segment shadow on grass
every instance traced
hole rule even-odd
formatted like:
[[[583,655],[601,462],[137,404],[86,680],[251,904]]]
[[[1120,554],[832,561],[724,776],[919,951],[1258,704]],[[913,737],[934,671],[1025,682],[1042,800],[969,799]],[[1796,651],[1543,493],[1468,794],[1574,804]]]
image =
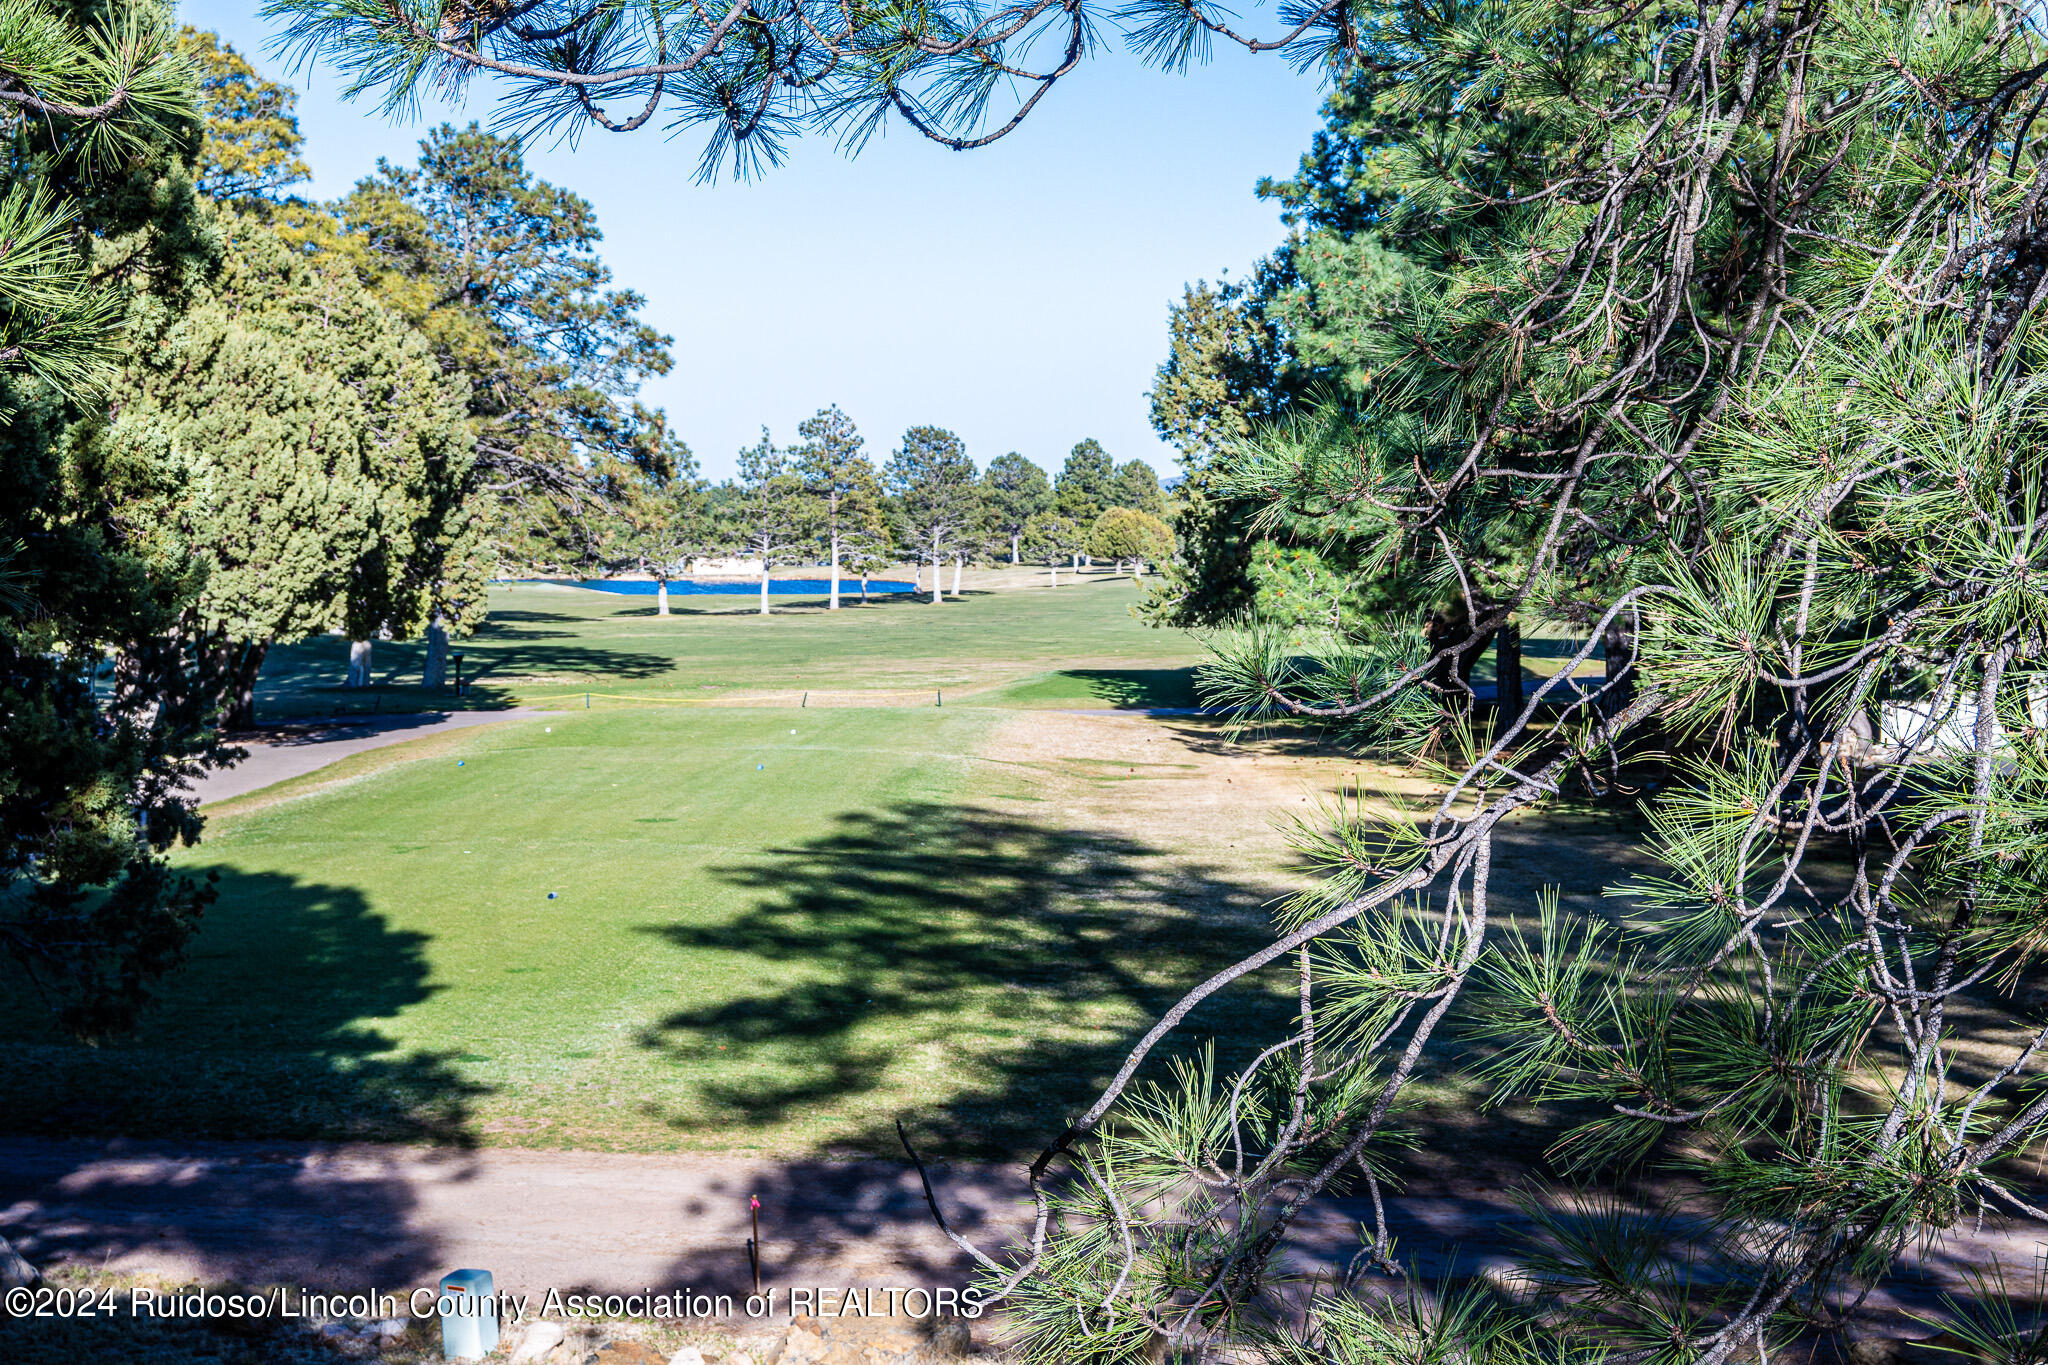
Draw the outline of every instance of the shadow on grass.
[[[481,1092],[439,1054],[395,1056],[377,1022],[433,994],[423,935],[391,928],[356,888],[306,883],[285,875],[224,872],[198,938],[134,1036],[93,1048],[57,1036],[32,996],[10,989],[0,1001],[0,1132],[60,1136],[343,1138],[466,1142],[469,1106]]]
[[[374,1148],[341,1163],[283,1139],[423,1140],[467,1147],[470,1106],[482,1092],[441,1055],[393,1056],[377,1021],[431,994],[423,935],[392,930],[355,889],[229,871],[191,954],[135,1036],[91,1049],[54,1035],[45,1017],[11,989],[0,995],[0,1232],[38,1263],[136,1264],[216,1279],[345,1290],[433,1281],[440,1258],[436,1236],[412,1225],[414,1176]]]
[[[1100,702],[1116,709],[1194,709],[1203,705],[1195,690],[1193,667],[1155,669],[1067,669],[1017,685],[1004,693],[1005,699],[1014,702],[1087,704]]]
[[[765,1063],[740,1078],[724,1071],[698,1087],[698,1099],[736,1123],[776,1123],[872,1107],[886,1090],[931,1095],[904,1116],[937,1153],[1006,1155],[1040,1142],[1091,1097],[1137,1035],[1190,985],[1261,943],[1274,890],[1196,868],[1159,866],[1146,845],[1102,833],[1051,828],[985,809],[906,802],[843,817],[830,832],[806,844],[771,849],[713,872],[759,896],[753,908],[724,925],[649,925],[647,930],[684,949],[739,952],[776,964],[747,995],[712,1007],[674,1012],[644,1034],[642,1043],[680,1062],[703,1063],[724,1043]],[[1224,1057],[1248,1056],[1294,1013],[1286,982],[1250,980],[1189,1018],[1188,1037],[1217,1036]],[[898,1152],[890,1114],[861,1120],[846,1144],[869,1152]],[[904,1066],[923,1066],[928,1074],[906,1083]]]
[[[611,647],[582,640],[574,630],[533,629],[555,623],[574,624],[579,618],[544,612],[500,611],[453,650],[462,656],[461,676],[466,689],[459,697],[452,685],[431,690],[420,684],[426,649],[422,641],[378,641],[373,651],[372,686],[365,688],[346,688],[349,643],[339,637],[322,637],[272,649],[258,684],[257,709],[260,722],[275,723],[296,718],[411,713],[436,710],[496,710],[514,705],[516,686],[557,675],[565,686],[600,679],[625,682],[660,676],[673,670],[676,660],[664,654]]]

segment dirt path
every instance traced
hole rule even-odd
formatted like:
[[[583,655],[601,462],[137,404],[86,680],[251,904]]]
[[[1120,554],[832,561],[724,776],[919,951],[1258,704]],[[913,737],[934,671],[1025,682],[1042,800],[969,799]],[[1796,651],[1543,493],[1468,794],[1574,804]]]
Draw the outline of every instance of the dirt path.
[[[193,785],[201,803],[226,800],[323,768],[347,756],[448,731],[538,716],[541,711],[516,708],[489,712],[429,713],[346,719],[277,727],[235,742],[248,750],[248,757],[234,767],[210,773]]]
[[[750,1288],[746,1249],[748,1195],[763,1200],[764,1286],[935,1287],[968,1283],[966,1259],[933,1227],[913,1171],[887,1162],[769,1161],[687,1154],[656,1156],[300,1144],[82,1142],[0,1139],[0,1233],[34,1262],[86,1262],[121,1272],[311,1288],[326,1292],[409,1291],[460,1265],[488,1268],[508,1291],[678,1289],[743,1297]],[[1429,1284],[1448,1274],[1500,1274],[1510,1267],[1522,1217],[1504,1194],[1439,1187],[1389,1203],[1399,1249]],[[2012,1268],[2031,1264],[2048,1229],[2009,1226],[1960,1235],[1920,1256],[1866,1305],[1866,1316],[1925,1310],[1995,1256]],[[963,1163],[935,1172],[942,1200],[955,1225],[991,1251],[1028,1226],[1019,1170]],[[1363,1202],[1319,1200],[1290,1241],[1286,1259],[1301,1273],[1340,1270],[1355,1252]]]

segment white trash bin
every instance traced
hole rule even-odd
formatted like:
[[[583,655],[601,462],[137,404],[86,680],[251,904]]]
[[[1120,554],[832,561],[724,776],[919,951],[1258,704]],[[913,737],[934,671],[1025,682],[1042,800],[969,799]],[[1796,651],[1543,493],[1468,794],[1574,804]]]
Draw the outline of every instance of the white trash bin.
[[[444,1360],[453,1361],[480,1360],[497,1347],[499,1338],[493,1277],[489,1271],[478,1269],[459,1269],[443,1277],[439,1282]]]

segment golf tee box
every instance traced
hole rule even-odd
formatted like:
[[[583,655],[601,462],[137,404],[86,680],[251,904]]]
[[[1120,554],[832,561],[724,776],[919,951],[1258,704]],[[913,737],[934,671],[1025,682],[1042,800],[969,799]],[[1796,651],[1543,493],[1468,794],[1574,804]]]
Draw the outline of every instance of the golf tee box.
[[[499,1343],[499,1328],[493,1276],[488,1270],[458,1269],[443,1277],[439,1283],[440,1294],[437,1302],[441,1315],[443,1357],[449,1361],[478,1360],[489,1354]]]

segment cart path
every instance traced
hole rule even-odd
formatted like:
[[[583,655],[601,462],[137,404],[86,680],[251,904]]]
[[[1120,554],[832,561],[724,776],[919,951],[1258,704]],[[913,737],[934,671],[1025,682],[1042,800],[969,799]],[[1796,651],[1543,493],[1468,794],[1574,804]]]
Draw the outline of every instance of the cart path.
[[[235,766],[210,772],[192,784],[201,804],[235,797],[317,770],[349,755],[453,730],[549,714],[534,709],[512,708],[498,711],[445,712],[345,718],[277,726],[230,741],[248,750],[248,757]]]
[[[967,1259],[932,1224],[914,1170],[884,1161],[770,1160],[683,1153],[657,1155],[299,1143],[84,1141],[0,1138],[0,1233],[34,1263],[83,1262],[132,1273],[357,1293],[374,1289],[406,1294],[458,1266],[486,1267],[507,1291],[681,1289],[743,1298],[752,1289],[746,1249],[749,1195],[762,1199],[763,1286],[933,1287],[968,1283]],[[1524,1219],[1504,1191],[1476,1190],[1388,1200],[1398,1250],[1430,1285],[1445,1275],[1506,1271]],[[1969,1272],[1999,1260],[2013,1272],[2032,1266],[2048,1228],[2017,1224],[1962,1232],[1913,1260],[1865,1306],[1865,1316],[1935,1309],[1941,1291],[1967,1288]],[[1020,1168],[983,1163],[934,1167],[934,1182],[953,1225],[992,1253],[1030,1225]],[[1285,1258],[1302,1273],[1343,1269],[1357,1250],[1359,1222],[1371,1215],[1361,1200],[1318,1199],[1290,1239]]]

